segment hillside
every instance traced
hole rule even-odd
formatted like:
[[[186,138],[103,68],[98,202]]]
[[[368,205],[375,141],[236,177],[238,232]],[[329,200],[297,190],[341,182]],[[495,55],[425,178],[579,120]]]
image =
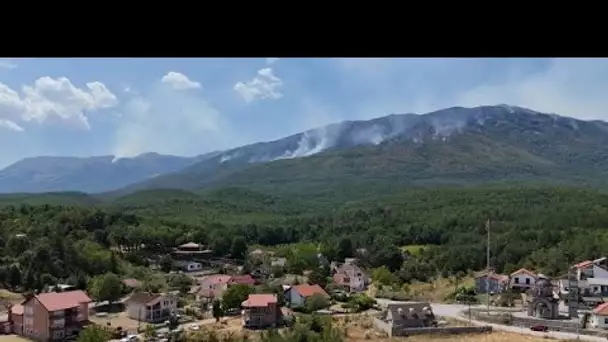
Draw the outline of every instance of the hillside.
[[[177,171],[214,155],[214,153],[190,158],[151,153],[147,153],[131,158],[116,158],[112,155],[80,158],[76,157],[57,157],[47,156],[24,159],[1,170],[0,171],[0,193],[30,193],[72,191],[92,193],[113,190],[163,174]]]
[[[193,189],[232,186],[246,187],[274,193],[287,193],[293,195],[322,197],[330,195],[346,198],[397,190],[402,187],[448,185],[472,185],[489,182],[539,182],[594,186],[605,186],[608,169],[608,124],[596,121],[584,121],[507,106],[489,106],[473,108],[452,108],[423,115],[394,115],[369,121],[349,123],[340,129],[334,127],[326,130],[327,137],[317,139],[320,143],[308,150],[322,151],[311,156],[287,159],[281,158],[268,162],[250,163],[251,157],[238,148],[235,153],[239,158],[229,159],[225,152],[172,174],[167,174],[120,190],[115,194],[124,194],[141,189],[160,188]],[[368,137],[354,141],[352,137]],[[321,131],[315,131],[318,138]]]

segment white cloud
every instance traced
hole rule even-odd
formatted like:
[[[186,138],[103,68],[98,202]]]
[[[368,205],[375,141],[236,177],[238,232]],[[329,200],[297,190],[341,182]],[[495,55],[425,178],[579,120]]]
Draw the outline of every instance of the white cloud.
[[[457,104],[468,106],[487,104],[506,104],[524,107],[543,112],[560,114],[585,119],[593,119],[608,120],[608,96],[608,61],[604,60],[568,59],[556,59],[551,61],[549,67],[542,71],[530,74],[522,75],[513,70],[513,76],[504,82],[496,84],[480,84],[459,94],[456,100]]]
[[[170,71],[162,78],[162,82],[170,85],[173,89],[178,90],[184,90],[201,88],[201,84],[198,82],[190,80],[187,76],[183,74],[178,72]]]
[[[52,117],[87,129],[90,129],[87,114],[98,110],[114,107],[118,102],[116,96],[102,83],[97,81],[86,83],[86,90],[74,86],[69,79],[62,77],[55,79],[45,76],[36,80],[33,85],[23,85],[20,93],[0,82],[0,119],[11,122],[19,127],[17,121],[34,122],[42,123]],[[4,127],[8,126],[5,122]]]
[[[164,154],[185,155],[195,155],[206,151],[212,148],[226,148],[238,143],[239,136],[231,133],[228,123],[218,110],[214,108],[197,92],[174,91],[164,86],[165,78],[148,88],[139,89],[139,95],[128,100],[123,107],[120,119],[116,121],[118,126],[116,132],[112,154],[119,158],[134,156],[151,151]]]
[[[266,58],[266,63],[269,65],[271,65],[279,61],[281,59],[279,58]]]
[[[15,69],[17,68],[17,64],[8,59],[0,59],[0,69],[8,69],[10,70]]]
[[[247,103],[251,102],[257,99],[278,99],[284,96],[280,90],[283,85],[282,80],[274,75],[272,68],[265,68],[258,70],[258,75],[251,80],[246,82],[237,82],[233,88],[243,99]]]
[[[24,130],[23,128],[14,122],[6,119],[0,119],[0,128],[6,128],[6,129],[18,132],[23,132]]]

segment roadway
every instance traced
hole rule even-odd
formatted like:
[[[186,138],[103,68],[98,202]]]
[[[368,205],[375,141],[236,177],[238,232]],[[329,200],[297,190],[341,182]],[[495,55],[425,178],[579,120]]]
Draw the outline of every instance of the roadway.
[[[528,328],[489,323],[475,320],[471,320],[470,322],[475,325],[488,325],[493,327],[493,329],[508,332],[526,335],[551,338],[559,340],[576,340],[577,338],[582,341],[590,341],[595,342],[600,341],[605,342],[608,340],[602,337],[571,333],[566,332],[550,331],[545,333],[532,331]],[[462,316],[460,312],[468,310],[469,306],[460,304],[451,304],[431,303],[432,309],[436,316],[450,317],[464,321],[469,321],[468,318]],[[375,298],[379,305],[384,306],[390,303],[403,303],[405,302],[394,301],[385,299]],[[474,305],[470,308],[487,308],[483,305]]]

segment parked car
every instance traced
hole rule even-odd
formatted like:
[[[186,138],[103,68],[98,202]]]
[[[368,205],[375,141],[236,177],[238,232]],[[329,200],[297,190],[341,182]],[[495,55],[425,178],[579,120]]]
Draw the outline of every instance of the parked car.
[[[548,326],[542,325],[534,325],[536,326],[532,326],[529,328],[533,331],[542,332],[547,332],[549,330]]]

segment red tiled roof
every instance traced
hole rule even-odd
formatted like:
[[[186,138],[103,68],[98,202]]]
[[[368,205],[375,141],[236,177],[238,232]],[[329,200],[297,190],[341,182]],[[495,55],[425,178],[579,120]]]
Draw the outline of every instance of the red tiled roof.
[[[93,302],[86,293],[80,290],[74,291],[60,292],[56,292],[40,293],[34,297],[49,311],[65,310],[66,309],[76,307],[83,303],[88,303]]]
[[[241,303],[243,307],[267,307],[269,304],[278,303],[277,294],[250,294],[247,300]]]
[[[575,268],[580,269],[586,268],[592,265],[593,263],[594,262],[590,260],[586,260],[574,265]]]
[[[511,272],[511,276],[513,276],[522,273],[526,274],[532,277],[536,277],[538,275],[533,272],[525,268],[522,268],[518,270],[512,273]]]
[[[215,275],[211,275],[207,277],[202,278],[200,282],[202,284],[214,285],[228,283],[232,278],[232,276],[228,275],[217,274]]]
[[[11,306],[11,313],[15,315],[23,315],[24,313],[24,306],[19,304],[18,304]]]
[[[320,286],[316,284],[312,285],[308,285],[304,284],[305,285],[296,285],[292,286],[292,289],[296,290],[302,297],[306,298],[311,296],[315,294],[320,294],[325,296],[329,296]]]
[[[255,281],[251,275],[247,274],[243,275],[233,275],[229,282],[231,284],[239,284],[254,285]]]
[[[593,308],[593,313],[600,316],[608,316],[608,303],[605,303],[601,304],[594,309]]]

